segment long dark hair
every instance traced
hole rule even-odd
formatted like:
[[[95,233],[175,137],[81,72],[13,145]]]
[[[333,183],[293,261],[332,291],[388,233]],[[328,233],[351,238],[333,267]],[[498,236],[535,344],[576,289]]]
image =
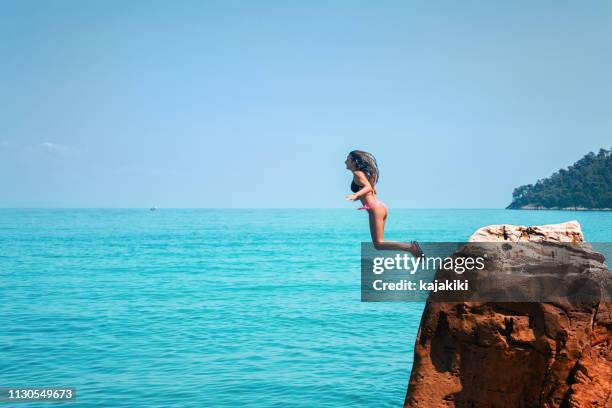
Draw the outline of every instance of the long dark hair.
[[[379,178],[379,171],[377,163],[375,157],[371,154],[367,152],[359,150],[354,150],[349,153],[349,156],[355,165],[356,169],[362,171],[366,176],[372,187],[376,184]]]

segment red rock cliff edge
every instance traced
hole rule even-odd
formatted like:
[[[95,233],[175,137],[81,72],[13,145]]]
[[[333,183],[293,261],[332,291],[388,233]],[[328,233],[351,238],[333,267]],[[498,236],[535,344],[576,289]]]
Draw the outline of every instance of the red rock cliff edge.
[[[403,407],[612,407],[612,304],[607,300],[587,305],[577,305],[542,303],[439,303],[428,301],[424,310],[415,346],[414,363]],[[501,225],[484,227],[475,232],[470,241],[534,241],[583,242],[584,238],[578,222],[532,227]]]

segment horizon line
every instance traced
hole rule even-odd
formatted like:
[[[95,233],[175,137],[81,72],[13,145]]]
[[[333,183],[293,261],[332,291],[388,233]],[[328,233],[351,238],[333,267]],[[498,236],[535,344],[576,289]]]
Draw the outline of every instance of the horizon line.
[[[345,210],[350,210],[355,208],[341,207],[158,207],[79,207],[67,207],[59,206],[55,207],[49,206],[26,206],[22,207],[8,206],[0,206],[0,210],[95,210],[149,210],[155,208],[155,211],[166,210]],[[393,209],[402,210],[515,210],[504,207],[393,207]],[[562,211],[560,210],[549,210],[552,211]]]

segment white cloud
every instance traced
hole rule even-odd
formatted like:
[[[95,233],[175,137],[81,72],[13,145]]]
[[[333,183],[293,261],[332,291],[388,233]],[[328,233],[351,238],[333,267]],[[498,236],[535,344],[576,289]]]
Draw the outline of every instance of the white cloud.
[[[43,142],[38,145],[37,148],[49,154],[61,155],[78,153],[78,150],[76,148],[52,142]]]
[[[49,142],[44,142],[40,144],[37,146],[45,151],[55,153],[59,153],[63,152],[67,149],[66,146],[64,146],[60,144]]]

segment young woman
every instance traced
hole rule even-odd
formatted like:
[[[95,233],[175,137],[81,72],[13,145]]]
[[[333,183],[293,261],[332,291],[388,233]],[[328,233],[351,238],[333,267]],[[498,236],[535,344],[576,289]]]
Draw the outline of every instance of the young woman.
[[[423,253],[416,240],[409,244],[393,241],[384,241],[384,228],[388,213],[386,205],[377,198],[377,193],[375,186],[379,177],[379,173],[377,163],[373,155],[363,151],[355,150],[350,152],[345,162],[346,168],[353,173],[353,180],[351,184],[351,189],[354,194],[348,195],[345,199],[355,201],[359,199],[363,205],[357,210],[367,210],[369,215],[369,221],[371,237],[375,248],[379,250],[397,250],[410,252],[415,256],[422,256]]]

